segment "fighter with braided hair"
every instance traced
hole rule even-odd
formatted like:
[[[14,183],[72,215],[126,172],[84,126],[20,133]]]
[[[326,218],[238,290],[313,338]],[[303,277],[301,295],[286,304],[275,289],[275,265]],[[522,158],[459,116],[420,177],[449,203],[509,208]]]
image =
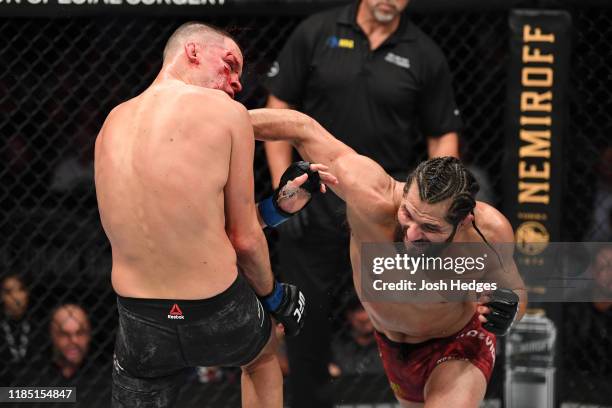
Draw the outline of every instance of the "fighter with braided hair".
[[[367,242],[403,242],[407,248],[424,246],[429,242],[485,243],[496,255],[505,278],[503,286],[478,302],[402,303],[362,301],[376,329],[376,337],[385,370],[395,395],[403,407],[477,407],[482,400],[494,365],[496,336],[506,334],[513,322],[523,315],[527,299],[523,282],[512,259],[513,245],[492,248],[497,244],[514,242],[514,235],[510,222],[491,205],[474,200],[479,187],[473,176],[455,157],[440,157],[423,162],[410,174],[405,182],[396,181],[374,161],[359,154],[335,138],[313,119],[296,111],[268,109],[250,111],[255,137],[265,141],[289,140],[304,159],[326,165],[339,182],[330,188],[347,203],[347,216],[351,231],[350,249],[356,293],[361,294],[361,244]]]

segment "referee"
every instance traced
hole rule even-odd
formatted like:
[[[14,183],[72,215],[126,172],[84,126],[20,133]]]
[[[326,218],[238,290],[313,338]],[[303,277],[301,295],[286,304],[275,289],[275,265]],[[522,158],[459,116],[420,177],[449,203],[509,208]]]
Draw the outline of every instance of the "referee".
[[[291,35],[268,74],[269,97],[267,108],[295,108],[313,117],[338,138],[358,152],[373,159],[397,179],[404,179],[421,154],[414,151],[415,142],[421,134],[426,137],[429,157],[444,156],[458,156],[458,131],[462,125],[451,87],[452,79],[445,57],[438,46],[403,13],[410,0],[363,0],[314,15],[302,22]],[[293,408],[331,408],[333,403],[328,364],[331,358],[331,314],[332,298],[344,284],[350,283],[349,234],[345,221],[345,208],[339,198],[330,192],[279,228],[279,268],[284,280],[299,285],[310,302],[309,315],[300,336],[287,339],[290,374],[290,389]],[[274,187],[278,186],[281,175],[293,160],[291,146],[283,142],[266,143],[265,149]]]

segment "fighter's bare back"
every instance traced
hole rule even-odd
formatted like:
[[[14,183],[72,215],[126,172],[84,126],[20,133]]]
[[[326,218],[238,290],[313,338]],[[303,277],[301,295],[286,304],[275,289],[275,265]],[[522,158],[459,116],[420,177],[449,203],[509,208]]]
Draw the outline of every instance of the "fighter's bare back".
[[[128,297],[174,299],[203,299],[222,292],[237,278],[236,254],[225,231],[224,190],[230,169],[230,156],[232,149],[232,135],[239,121],[249,120],[243,107],[229,98],[225,92],[185,84],[178,81],[167,81],[152,86],[140,95],[116,107],[108,116],[96,140],[95,163],[96,187],[102,224],[112,246],[112,281],[115,291],[120,295]]]

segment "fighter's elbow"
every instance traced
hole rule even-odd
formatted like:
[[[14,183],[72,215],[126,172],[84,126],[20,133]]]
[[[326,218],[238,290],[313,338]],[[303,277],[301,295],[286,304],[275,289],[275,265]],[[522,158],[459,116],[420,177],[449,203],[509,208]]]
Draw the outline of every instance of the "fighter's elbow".
[[[293,131],[289,132],[289,141],[296,147],[308,141],[316,138],[321,133],[322,127],[316,120],[309,116],[298,111],[294,111],[293,127]]]
[[[238,231],[233,231],[228,234],[231,243],[234,249],[239,257],[244,256],[248,256],[256,251],[259,243],[258,237],[256,233],[253,231],[236,230]]]

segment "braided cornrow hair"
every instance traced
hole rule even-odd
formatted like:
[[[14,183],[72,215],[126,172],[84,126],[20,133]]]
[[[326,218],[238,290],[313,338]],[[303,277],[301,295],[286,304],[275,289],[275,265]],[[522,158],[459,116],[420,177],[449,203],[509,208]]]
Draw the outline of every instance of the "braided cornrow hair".
[[[432,204],[451,198],[452,202],[444,219],[453,226],[453,230],[446,243],[452,242],[460,222],[467,216],[474,213],[476,202],[475,197],[480,188],[475,178],[456,157],[439,157],[422,162],[408,177],[404,189],[404,195],[408,192],[412,182],[416,180],[420,198],[423,201]],[[477,226],[474,218],[472,225],[484,242],[495,254],[503,270],[505,271],[504,263],[500,254],[489,242]]]
[[[434,204],[449,199],[453,199],[444,220],[453,225],[453,232],[449,238],[450,242],[455,235],[458,224],[473,211],[476,204],[475,197],[480,188],[475,178],[463,165],[459,159],[447,156],[431,159],[420,163],[417,167],[408,177],[404,190],[404,194],[408,191],[413,181],[416,181],[419,192],[420,200],[430,204]]]

